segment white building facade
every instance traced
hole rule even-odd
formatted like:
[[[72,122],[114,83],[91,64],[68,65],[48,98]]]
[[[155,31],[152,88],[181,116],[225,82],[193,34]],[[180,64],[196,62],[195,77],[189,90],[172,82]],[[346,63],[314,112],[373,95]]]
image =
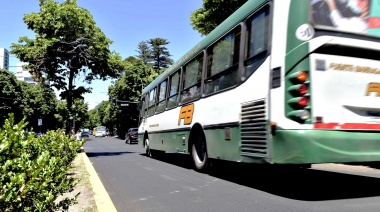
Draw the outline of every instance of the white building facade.
[[[38,83],[34,81],[31,74],[30,73],[28,69],[21,67],[26,64],[24,63],[17,63],[16,67],[16,71],[15,76],[16,76],[18,80],[25,81],[30,84],[32,85],[36,85]]]
[[[4,69],[9,70],[9,52],[8,50],[4,48],[0,48],[0,69]]]

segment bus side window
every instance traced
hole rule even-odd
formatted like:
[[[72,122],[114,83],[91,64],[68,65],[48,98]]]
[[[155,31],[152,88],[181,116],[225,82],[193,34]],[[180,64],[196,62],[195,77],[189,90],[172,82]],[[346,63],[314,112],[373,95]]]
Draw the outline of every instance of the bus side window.
[[[169,88],[168,99],[167,108],[170,109],[177,107],[178,103],[178,97],[180,81],[180,70],[178,70],[173,74],[171,75],[169,83],[170,83]]]
[[[205,91],[206,95],[214,93],[236,85],[237,85],[239,78],[238,68],[241,31],[241,27],[239,26],[218,41],[212,46],[207,50],[208,55],[207,60],[207,75],[205,81],[205,85],[206,89]]]
[[[150,92],[149,97],[149,102],[148,106],[149,106],[148,112],[148,116],[151,116],[155,114],[156,99],[156,95],[157,87],[153,88]]]
[[[149,93],[147,93],[145,97],[144,104],[145,104],[143,118],[144,116],[144,120],[146,123],[146,118],[148,114],[148,109],[149,97]]]
[[[182,87],[183,87],[181,94],[181,103],[185,103],[199,98],[201,97],[201,82],[202,78],[203,58],[203,53],[199,54],[199,55],[184,66],[183,77],[183,83]]]
[[[265,59],[267,54],[268,24],[269,19],[268,15],[269,13],[269,9],[270,8],[266,7],[260,11],[251,18],[247,20],[247,45],[246,60],[244,61],[245,69],[245,78],[248,78],[260,65]]]
[[[145,109],[145,103],[144,99],[145,101],[145,96],[143,96],[140,101],[139,106],[140,107],[139,110],[139,126],[143,121]]]
[[[166,97],[167,80],[166,80],[162,82],[161,82],[158,88],[159,88],[158,95],[158,103],[156,111],[156,113],[160,113],[164,111],[165,111],[166,105],[165,97]]]

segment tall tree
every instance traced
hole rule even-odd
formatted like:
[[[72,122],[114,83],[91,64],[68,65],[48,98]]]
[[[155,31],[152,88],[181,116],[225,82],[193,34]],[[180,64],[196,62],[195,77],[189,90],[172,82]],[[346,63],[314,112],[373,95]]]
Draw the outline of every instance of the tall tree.
[[[190,19],[193,29],[197,30],[200,34],[204,35],[208,34],[220,24],[234,12],[246,2],[249,0],[203,0],[203,7],[192,12]]]
[[[152,51],[151,46],[150,46],[148,41],[141,41],[138,45],[137,50],[136,50],[138,53],[137,58],[138,58],[143,61],[144,64],[146,65],[152,61]]]
[[[61,98],[66,99],[69,113],[72,114],[73,99],[81,98],[84,93],[91,91],[91,87],[76,86],[74,83],[75,78],[81,75],[84,75],[84,81],[91,85],[91,80],[98,79],[106,80],[109,77],[117,77],[123,69],[122,58],[114,52],[110,52],[109,45],[112,43],[96,25],[94,20],[88,10],[78,7],[76,0],[64,0],[62,4],[51,0],[39,0],[40,4],[40,11],[37,13],[26,14],[23,19],[28,28],[34,31],[36,35],[35,39],[31,39],[27,37],[22,37],[18,40],[19,44],[12,44],[11,49],[11,53],[16,55],[22,61],[28,63],[27,67],[37,80],[42,78],[43,71],[52,85],[61,91]],[[66,126],[66,132],[70,131],[68,123]]]
[[[154,62],[153,67],[156,72],[159,73],[164,69],[169,67],[169,66],[173,64],[173,60],[169,57],[171,56],[166,46],[170,43],[166,39],[160,38],[153,38],[155,39],[150,39],[149,43],[151,46],[152,53],[152,58]]]

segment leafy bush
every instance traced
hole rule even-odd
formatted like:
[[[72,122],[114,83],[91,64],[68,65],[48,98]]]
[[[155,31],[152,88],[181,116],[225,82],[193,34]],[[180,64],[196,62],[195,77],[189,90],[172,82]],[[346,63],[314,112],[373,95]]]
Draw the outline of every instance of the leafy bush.
[[[46,136],[36,138],[32,135],[23,130],[26,126],[25,119],[15,125],[13,114],[11,114],[0,131],[0,207],[1,211],[55,211],[76,203],[76,198],[79,193],[73,197],[68,197],[59,202],[54,201],[60,196],[65,193],[72,191],[77,182],[68,172],[72,162],[76,156],[84,142],[75,141],[74,137],[67,137],[63,131],[51,131],[47,132]]]

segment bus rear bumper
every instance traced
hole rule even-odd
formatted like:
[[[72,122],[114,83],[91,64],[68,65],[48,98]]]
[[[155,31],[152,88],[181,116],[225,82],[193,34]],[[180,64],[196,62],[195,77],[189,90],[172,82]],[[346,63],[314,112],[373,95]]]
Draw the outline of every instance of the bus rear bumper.
[[[334,163],[357,162],[380,161],[380,132],[358,131],[345,131],[323,130],[278,130],[274,136],[273,134],[272,151],[272,163],[283,164],[294,164],[317,163]]]

